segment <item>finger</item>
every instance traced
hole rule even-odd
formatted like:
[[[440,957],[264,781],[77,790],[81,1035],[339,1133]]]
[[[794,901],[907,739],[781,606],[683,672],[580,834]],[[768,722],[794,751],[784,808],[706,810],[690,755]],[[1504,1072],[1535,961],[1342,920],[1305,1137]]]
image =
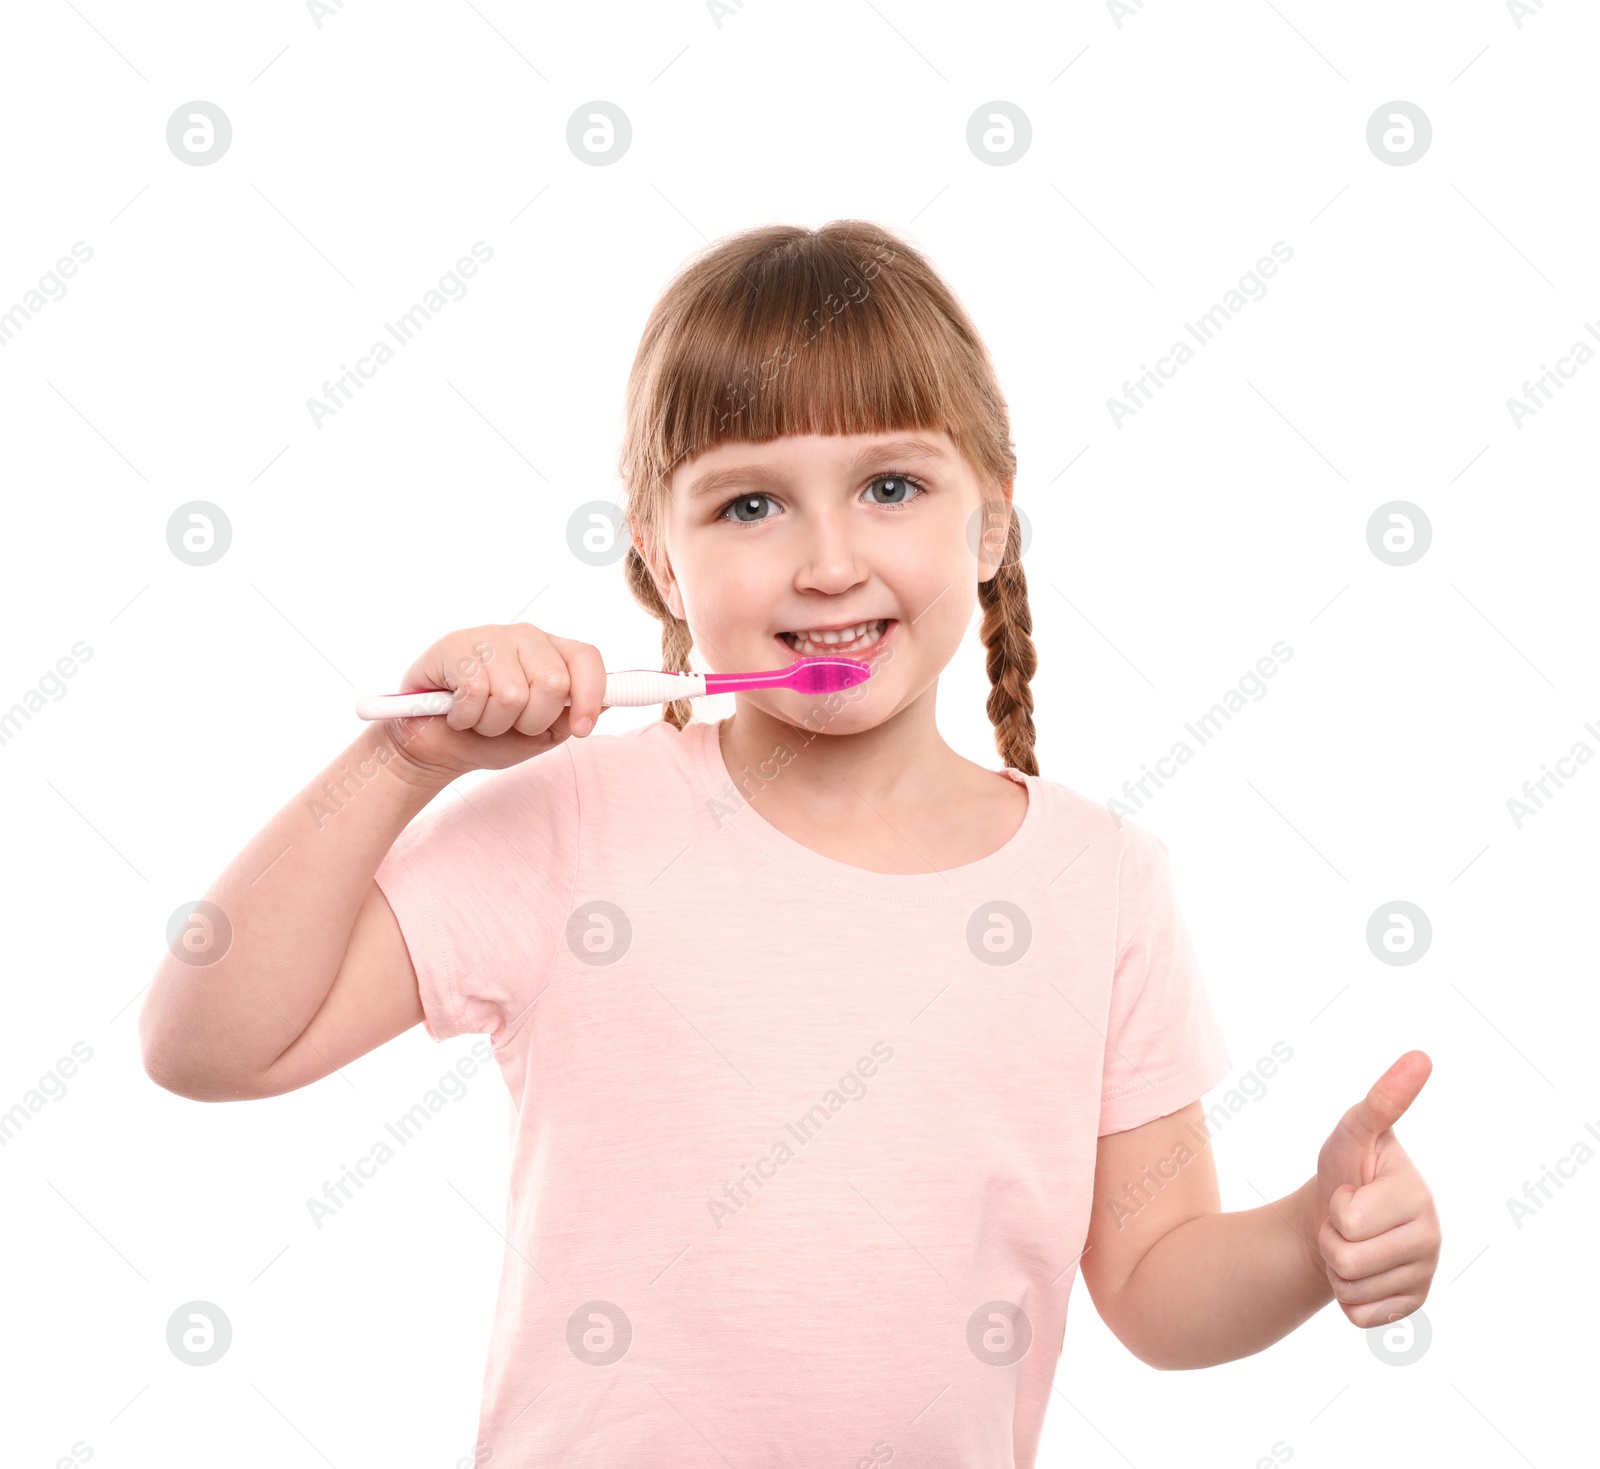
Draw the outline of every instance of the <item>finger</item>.
[[[1431,1275],[1427,1265],[1417,1262],[1408,1262],[1389,1270],[1356,1280],[1347,1280],[1330,1269],[1327,1274],[1335,1299],[1343,1306],[1368,1305],[1401,1296],[1420,1302],[1431,1282]]]
[[[1414,1295],[1388,1296],[1375,1304],[1353,1306],[1344,1309],[1352,1324],[1364,1329],[1396,1324],[1420,1308],[1423,1300]]]
[[[520,658],[502,656],[485,665],[488,683],[488,693],[479,716],[473,728],[480,734],[491,737],[505,733],[520,719],[528,705],[530,694],[530,679]]]
[[[570,689],[570,677],[567,664],[549,636],[538,630],[533,630],[528,640],[517,643],[517,658],[526,680],[526,703],[516,722],[518,732],[533,735],[547,733],[557,742],[566,739],[570,731],[564,704]]]
[[[1326,1222],[1341,1239],[1350,1239],[1339,1226],[1341,1221],[1347,1217],[1348,1201],[1355,1195],[1358,1185],[1346,1182],[1340,1185],[1329,1195],[1325,1212]]]
[[[1342,1185],[1328,1198],[1327,1218],[1343,1239],[1354,1242],[1370,1239],[1408,1222],[1421,1214],[1430,1196],[1426,1184],[1408,1163],[1391,1172],[1381,1173],[1370,1182],[1356,1187]]]
[[[445,716],[446,723],[452,730],[463,731],[474,728],[486,707],[490,692],[490,676],[486,665],[480,662],[465,666],[445,667],[440,675],[443,685],[455,691],[452,706]]]
[[[1414,1050],[1401,1057],[1373,1084],[1365,1098],[1350,1109],[1344,1120],[1354,1132],[1372,1138],[1391,1128],[1412,1103],[1431,1073],[1432,1062],[1425,1052]]]
[[[586,734],[592,730],[602,711],[602,701],[606,684],[606,673],[600,652],[590,644],[551,635],[550,640],[565,661],[569,680],[570,707],[566,711],[570,729],[575,734]],[[586,719],[589,725],[580,728]]]
[[[1358,1242],[1347,1241],[1325,1220],[1318,1230],[1316,1245],[1326,1268],[1349,1282],[1364,1279],[1410,1263],[1437,1264],[1441,1234],[1430,1211],[1428,1215],[1409,1221],[1372,1239]]]

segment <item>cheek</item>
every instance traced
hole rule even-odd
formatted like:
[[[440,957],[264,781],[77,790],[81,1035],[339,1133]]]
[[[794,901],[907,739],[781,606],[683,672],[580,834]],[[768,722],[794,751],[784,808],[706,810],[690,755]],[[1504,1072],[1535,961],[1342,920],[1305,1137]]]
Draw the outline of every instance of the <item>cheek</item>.
[[[943,551],[950,541],[940,542],[940,555],[929,546],[922,555],[906,559],[892,575],[892,583],[908,624],[915,620],[912,630],[922,641],[959,642],[970,621],[977,598],[977,564],[958,539],[954,553]]]
[[[975,587],[962,586],[951,585],[917,623],[914,630],[919,635],[918,641],[937,655],[946,659],[954,656],[974,624],[974,614],[977,604]]]
[[[709,554],[688,564],[680,573],[680,586],[690,621],[708,629],[735,627],[766,616],[766,609],[773,605],[775,597],[772,575],[759,557],[749,555],[723,556]]]

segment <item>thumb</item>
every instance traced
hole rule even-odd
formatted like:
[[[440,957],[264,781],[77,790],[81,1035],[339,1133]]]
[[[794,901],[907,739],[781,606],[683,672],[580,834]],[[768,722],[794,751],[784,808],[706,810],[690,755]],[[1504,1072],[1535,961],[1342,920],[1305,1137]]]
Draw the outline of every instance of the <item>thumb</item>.
[[[1353,1131],[1369,1140],[1391,1128],[1410,1106],[1431,1074],[1432,1062],[1425,1052],[1414,1050],[1403,1055],[1374,1083],[1365,1097],[1351,1108],[1346,1120]]]

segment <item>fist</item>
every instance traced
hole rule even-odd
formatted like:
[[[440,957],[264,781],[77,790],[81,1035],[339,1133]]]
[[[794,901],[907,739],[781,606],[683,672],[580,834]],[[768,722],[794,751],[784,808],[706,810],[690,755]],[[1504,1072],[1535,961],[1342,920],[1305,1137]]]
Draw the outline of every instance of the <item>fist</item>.
[[[1357,1327],[1382,1326],[1416,1311],[1427,1297],[1437,1265],[1442,1236],[1431,1190],[1394,1135],[1393,1126],[1417,1096],[1431,1073],[1431,1060],[1423,1051],[1410,1051],[1395,1062],[1343,1116],[1319,1151],[1317,1175],[1305,1188],[1300,1231],[1346,1317]]]

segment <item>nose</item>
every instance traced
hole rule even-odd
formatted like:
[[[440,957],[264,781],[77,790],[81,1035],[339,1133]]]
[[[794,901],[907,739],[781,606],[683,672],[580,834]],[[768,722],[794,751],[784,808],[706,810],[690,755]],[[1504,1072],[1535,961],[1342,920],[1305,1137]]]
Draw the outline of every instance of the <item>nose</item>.
[[[852,536],[848,514],[831,508],[808,516],[801,548],[801,561],[794,583],[798,590],[811,590],[837,595],[867,580],[867,573],[859,553],[857,538]]]

